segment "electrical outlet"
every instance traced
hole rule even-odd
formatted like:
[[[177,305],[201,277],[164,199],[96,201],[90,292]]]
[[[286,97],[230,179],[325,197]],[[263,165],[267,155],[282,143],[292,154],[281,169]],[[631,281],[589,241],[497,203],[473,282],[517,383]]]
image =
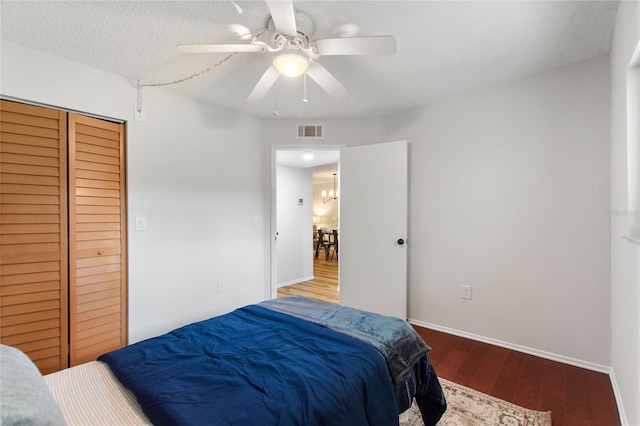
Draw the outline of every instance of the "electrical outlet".
[[[222,279],[218,280],[218,292],[220,292],[221,293],[226,291],[226,281]]]
[[[472,287],[469,285],[461,285],[461,298],[466,299],[472,299]]]

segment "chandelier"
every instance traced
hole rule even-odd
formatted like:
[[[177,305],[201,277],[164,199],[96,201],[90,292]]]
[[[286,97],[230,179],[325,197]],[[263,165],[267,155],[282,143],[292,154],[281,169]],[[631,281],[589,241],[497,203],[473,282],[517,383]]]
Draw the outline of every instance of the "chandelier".
[[[337,173],[333,173],[333,189],[329,190],[328,197],[327,196],[327,192],[326,190],[322,190],[322,194],[321,192],[323,203],[326,203],[332,200],[337,200],[339,196],[339,191],[336,186],[336,177]]]

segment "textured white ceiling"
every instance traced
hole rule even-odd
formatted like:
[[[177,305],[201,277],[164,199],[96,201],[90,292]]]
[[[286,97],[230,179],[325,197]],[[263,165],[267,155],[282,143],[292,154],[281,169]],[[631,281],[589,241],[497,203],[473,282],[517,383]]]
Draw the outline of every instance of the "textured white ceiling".
[[[389,114],[502,82],[607,54],[610,47],[617,4],[613,1],[294,1],[294,7],[310,16],[315,24],[314,39],[340,36],[340,30],[359,28],[359,35],[395,35],[399,51],[393,56],[348,56],[320,57],[319,62],[344,84],[352,95],[345,102],[334,101],[309,79],[307,104],[302,103],[302,78],[278,81],[277,98],[279,118],[331,119],[336,118],[362,119]],[[241,24],[255,33],[266,26],[269,16],[267,5],[260,1],[15,1],[0,1],[1,38],[146,83],[174,81],[202,71],[224,58],[227,54],[179,54],[176,49],[177,44],[239,42],[229,29],[229,24]],[[259,117],[273,117],[276,97],[273,88],[261,102],[249,103],[245,99],[273,59],[273,54],[241,53],[197,78],[165,88],[213,104]]]

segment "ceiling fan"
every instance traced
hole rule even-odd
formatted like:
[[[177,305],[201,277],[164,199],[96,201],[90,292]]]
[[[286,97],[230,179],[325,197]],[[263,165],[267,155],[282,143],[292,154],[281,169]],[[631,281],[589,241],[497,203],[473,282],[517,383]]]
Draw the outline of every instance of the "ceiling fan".
[[[313,40],[314,24],[310,17],[301,12],[294,11],[292,0],[266,0],[271,16],[268,25],[271,36],[271,45],[257,40],[243,44],[182,44],[178,46],[178,51],[186,53],[277,53],[272,65],[265,72],[247,98],[251,103],[261,100],[281,75],[295,77],[305,74],[312,79],[324,90],[336,100],[346,99],[350,93],[332,74],[317,61],[318,57],[332,55],[390,55],[396,53],[396,40],[392,35],[378,36],[337,38]]]

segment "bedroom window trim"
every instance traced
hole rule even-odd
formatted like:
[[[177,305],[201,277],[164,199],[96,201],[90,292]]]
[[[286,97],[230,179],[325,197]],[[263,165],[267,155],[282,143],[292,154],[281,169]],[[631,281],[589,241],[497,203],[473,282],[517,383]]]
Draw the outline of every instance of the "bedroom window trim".
[[[627,211],[628,221],[628,234],[624,236],[625,239],[636,244],[640,244],[640,124],[638,118],[640,115],[640,42],[639,42],[632,57],[627,73],[627,169],[628,191],[628,207]]]

